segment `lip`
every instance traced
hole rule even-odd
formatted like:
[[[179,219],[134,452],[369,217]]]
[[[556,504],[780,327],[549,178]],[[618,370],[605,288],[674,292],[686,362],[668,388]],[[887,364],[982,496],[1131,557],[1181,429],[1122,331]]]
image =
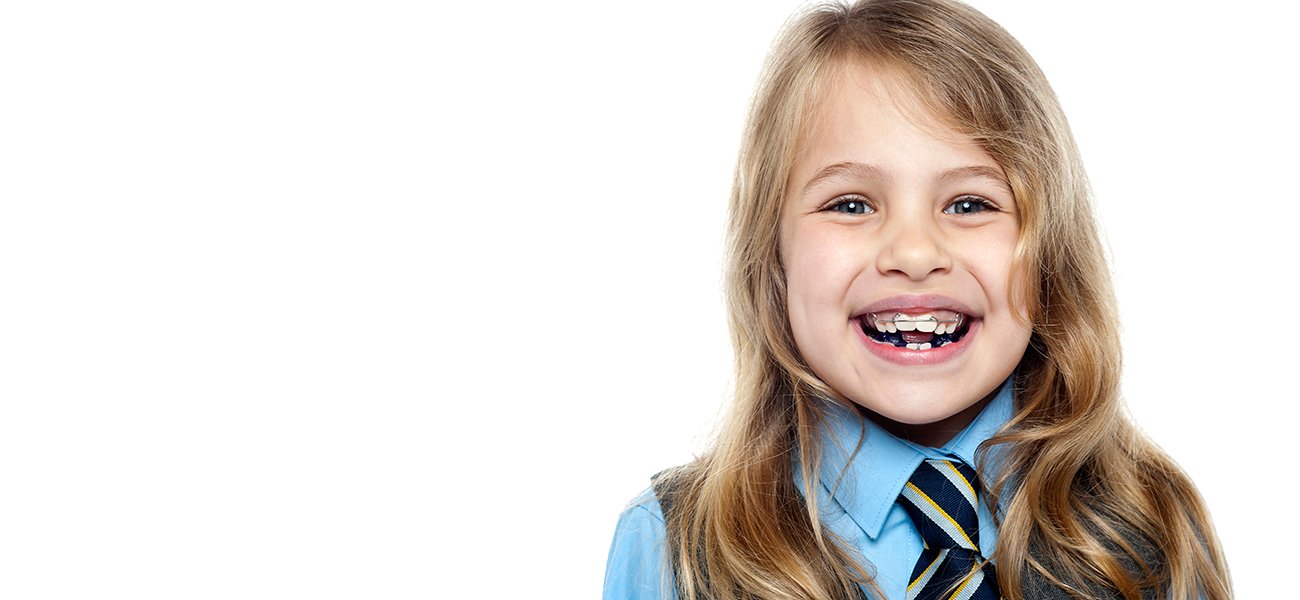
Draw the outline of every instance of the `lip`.
[[[945,344],[939,347],[921,351],[898,347],[891,344],[882,344],[873,340],[857,325],[857,321],[852,322],[860,340],[869,352],[880,358],[889,362],[906,366],[917,366],[938,365],[953,360],[964,353],[970,342],[982,333],[982,319],[972,318],[967,333],[958,341]],[[897,310],[892,308],[881,308],[880,310]]]
[[[981,316],[973,309],[964,303],[950,297],[938,294],[907,294],[889,297],[872,303],[852,316],[853,320],[872,313],[890,311],[918,313],[928,310],[949,310],[961,313],[973,318],[977,319]]]

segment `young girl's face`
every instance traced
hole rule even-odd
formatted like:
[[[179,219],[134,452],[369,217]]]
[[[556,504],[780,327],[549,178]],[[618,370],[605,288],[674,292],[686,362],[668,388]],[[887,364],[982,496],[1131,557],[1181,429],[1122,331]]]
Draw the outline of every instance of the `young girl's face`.
[[[1001,167],[985,152],[938,119],[927,116],[897,76],[867,64],[846,64],[830,87],[793,166],[781,222],[782,261],[786,269],[789,319],[798,349],[813,371],[837,392],[884,418],[883,425],[918,442],[938,446],[969,423],[1020,361],[1031,335],[1027,318],[1010,307],[1008,289],[1019,228],[1016,203]]]

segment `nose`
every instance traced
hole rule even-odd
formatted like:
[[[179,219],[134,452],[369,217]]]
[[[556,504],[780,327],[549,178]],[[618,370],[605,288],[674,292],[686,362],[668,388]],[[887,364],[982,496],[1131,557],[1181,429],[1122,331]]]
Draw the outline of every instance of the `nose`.
[[[882,232],[882,245],[877,260],[879,271],[885,275],[900,274],[913,281],[920,281],[935,273],[946,272],[952,268],[952,259],[944,246],[938,223],[910,221],[893,223]]]

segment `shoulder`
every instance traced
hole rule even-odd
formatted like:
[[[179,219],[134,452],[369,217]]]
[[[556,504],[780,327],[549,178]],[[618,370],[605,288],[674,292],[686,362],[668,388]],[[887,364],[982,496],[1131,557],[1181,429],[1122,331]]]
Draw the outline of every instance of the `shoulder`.
[[[673,597],[671,581],[668,577],[665,555],[665,531],[663,514],[653,488],[647,488],[629,502],[620,514],[607,560],[603,595],[605,599],[632,598],[650,600],[660,600]]]
[[[662,528],[664,521],[663,514],[659,500],[656,495],[656,490],[652,487],[648,487],[635,497],[625,506],[620,515],[620,527],[623,523],[634,524],[653,523]]]

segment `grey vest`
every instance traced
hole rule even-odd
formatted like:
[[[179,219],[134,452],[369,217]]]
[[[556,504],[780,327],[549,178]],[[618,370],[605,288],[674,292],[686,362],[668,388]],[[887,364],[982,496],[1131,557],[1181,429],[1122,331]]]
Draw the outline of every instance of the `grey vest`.
[[[1022,587],[1026,600],[1079,600],[1063,589],[1057,586],[1032,569],[1026,569],[1022,574]],[[672,478],[663,476],[672,470],[668,469],[655,475],[652,479],[653,487],[663,513],[666,518],[672,509],[676,490],[672,483]],[[1147,564],[1154,564],[1162,558],[1149,544],[1130,537],[1129,542],[1140,551]],[[1123,600],[1116,590],[1087,587],[1087,600]],[[1155,590],[1143,590],[1143,600],[1156,600],[1160,598],[1168,598],[1168,594],[1160,594]],[[677,563],[676,546],[670,543],[669,547],[670,557],[675,571]],[[1139,573],[1137,565],[1126,559],[1123,564],[1132,573]],[[867,596],[859,589],[859,600],[868,600]],[[685,597],[679,587],[677,591],[679,598]]]

